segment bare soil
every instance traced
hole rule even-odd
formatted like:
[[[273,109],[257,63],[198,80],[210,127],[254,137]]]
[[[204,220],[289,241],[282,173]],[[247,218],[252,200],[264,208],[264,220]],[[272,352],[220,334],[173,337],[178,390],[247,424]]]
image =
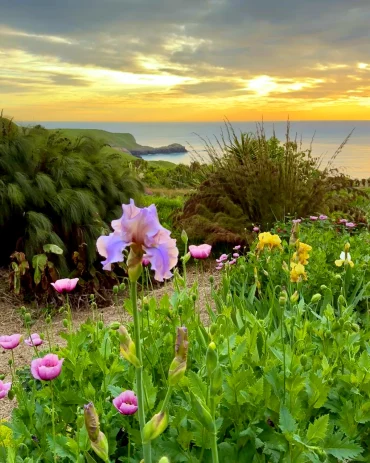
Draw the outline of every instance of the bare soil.
[[[0,275],[0,335],[10,335],[15,333],[19,333],[27,337],[27,333],[20,315],[20,306],[25,305],[23,301],[9,292],[7,282],[7,272],[1,270]],[[199,298],[198,302],[202,320],[204,323],[208,323],[208,315],[206,309],[206,298],[210,293],[210,287],[209,276],[213,275],[216,283],[219,278],[219,275],[210,262],[208,267],[205,271],[203,275],[199,277]],[[22,342],[13,352],[14,354],[16,368],[23,367],[29,365],[34,355],[34,350]],[[91,313],[86,304],[81,304],[81,298],[74,301],[73,314],[73,322],[75,327],[85,322]],[[63,346],[64,340],[58,335],[65,330],[62,323],[63,316],[58,314],[52,318],[51,331],[51,337],[53,342],[57,345]],[[99,311],[105,324],[120,320],[119,311],[121,308],[114,305],[109,305],[103,308],[99,307]],[[11,352],[0,347],[0,373],[5,375],[4,381],[11,381],[8,359],[11,359]],[[9,418],[13,408],[17,405],[15,399],[11,401],[7,397],[0,401],[0,420]],[[158,288],[149,293],[157,298],[161,298],[167,292],[170,296],[174,289],[171,281]],[[45,317],[41,314],[36,322],[31,329],[31,333],[46,333]],[[187,278],[189,288],[197,279],[197,273],[195,267],[191,268],[187,268]],[[127,318],[129,321],[129,314]]]

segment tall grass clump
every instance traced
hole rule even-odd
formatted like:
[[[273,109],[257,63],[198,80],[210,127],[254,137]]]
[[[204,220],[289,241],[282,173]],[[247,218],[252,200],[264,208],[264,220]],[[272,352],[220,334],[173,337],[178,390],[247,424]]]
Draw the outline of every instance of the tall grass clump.
[[[296,217],[303,217],[318,211],[327,213],[336,206],[338,196],[333,195],[334,191],[350,187],[349,179],[333,168],[333,161],[342,148],[342,144],[327,164],[323,167],[321,158],[313,156],[311,147],[304,150],[297,140],[290,137],[288,124],[285,142],[281,143],[275,136],[267,138],[262,125],[257,127],[256,133],[244,133],[236,134],[230,123],[226,123],[226,131],[217,142],[216,146],[205,140],[205,148],[212,165],[196,192],[185,203],[183,212],[178,219],[181,226],[185,228],[193,239],[202,240],[212,244],[220,242],[238,243],[248,241],[247,231],[256,225],[266,229],[277,221],[282,220],[289,214]],[[327,201],[329,193],[331,201]]]

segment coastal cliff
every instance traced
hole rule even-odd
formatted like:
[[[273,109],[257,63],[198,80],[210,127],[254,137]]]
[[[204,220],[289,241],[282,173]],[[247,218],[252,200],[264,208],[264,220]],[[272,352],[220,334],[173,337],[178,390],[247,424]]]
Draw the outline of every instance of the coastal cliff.
[[[186,148],[183,145],[175,143],[167,146],[158,147],[158,148],[144,146],[139,148],[129,150],[132,155],[136,156],[156,154],[164,154],[183,153],[187,152]]]

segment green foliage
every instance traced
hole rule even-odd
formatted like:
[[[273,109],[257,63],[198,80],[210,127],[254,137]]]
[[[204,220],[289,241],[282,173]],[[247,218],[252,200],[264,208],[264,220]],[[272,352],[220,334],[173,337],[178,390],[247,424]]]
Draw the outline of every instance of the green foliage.
[[[210,244],[248,242],[252,241],[251,228],[257,224],[264,229],[269,229],[274,222],[283,220],[287,213],[297,217],[306,217],[311,214],[330,212],[344,207],[350,212],[353,201],[360,195],[367,195],[352,187],[349,179],[332,168],[332,159],[324,169],[321,165],[321,159],[312,157],[311,149],[303,150],[298,142],[289,138],[289,125],[287,132],[287,138],[284,144],[274,137],[268,139],[261,127],[255,134],[235,133],[231,125],[226,124],[227,134],[218,144],[219,150],[207,143],[206,148],[212,164],[204,180],[185,204],[183,212],[178,219],[181,228],[185,228],[192,239]],[[343,201],[342,191],[347,191],[347,201]],[[333,158],[339,153],[338,149]]]
[[[21,130],[2,119],[0,126],[0,199],[2,206],[0,212],[0,232],[3,239],[3,244],[0,251],[0,261],[2,265],[9,263],[9,257],[14,251],[23,252],[30,263],[34,259],[33,269],[41,268],[33,256],[42,255],[45,245],[60,247],[64,254],[59,253],[52,259],[58,274],[65,275],[71,272],[75,266],[74,261],[79,260],[77,275],[90,279],[96,257],[96,239],[108,225],[120,212],[120,204],[128,202],[130,198],[139,199],[143,190],[142,184],[127,168],[127,159],[125,154],[104,146],[95,139],[82,136],[70,139],[62,131],[48,131],[39,126]],[[41,281],[40,276],[35,274],[36,285]]]
[[[234,463],[286,463],[367,461],[370,457],[368,438],[370,419],[370,321],[367,312],[361,313],[369,298],[366,245],[370,234],[364,230],[359,233],[338,229],[328,221],[301,224],[299,238],[312,246],[307,266],[308,280],[292,284],[283,262],[292,258],[294,247],[283,240],[282,247],[258,249],[254,246],[232,266],[226,265],[217,289],[213,284],[205,299],[210,318],[208,326],[202,323],[198,314],[200,307],[198,284],[191,286],[175,271],[174,292],[159,299],[148,297],[139,315],[143,344],[144,379],[147,421],[161,410],[167,392],[168,370],[175,352],[176,326],[187,326],[189,335],[189,349],[185,376],[173,389],[168,408],[169,425],[161,435],[152,441],[153,462],[166,455],[172,463],[193,462],[212,462],[212,445],[216,428],[219,461]],[[60,463],[71,461],[90,462],[97,458],[91,449],[82,417],[83,405],[93,401],[99,415],[101,431],[107,436],[110,461],[138,462],[143,458],[137,414],[131,416],[119,415],[111,401],[123,390],[137,390],[135,367],[121,357],[118,332],[96,320],[92,301],[93,317],[72,333],[61,333],[66,343],[62,348],[50,347],[64,360],[62,373],[53,383],[56,424],[56,438],[51,433],[51,386],[34,380],[27,368],[18,373],[23,389],[15,387],[19,406],[14,410],[10,425],[18,460],[42,463],[52,461],[54,448]],[[353,268],[348,264],[337,267],[334,263],[348,240],[351,244]],[[319,291],[323,294],[319,302],[311,296]],[[131,313],[133,307],[126,301],[123,306]],[[316,283],[314,273],[324,269]],[[132,338],[132,323],[127,325]]]

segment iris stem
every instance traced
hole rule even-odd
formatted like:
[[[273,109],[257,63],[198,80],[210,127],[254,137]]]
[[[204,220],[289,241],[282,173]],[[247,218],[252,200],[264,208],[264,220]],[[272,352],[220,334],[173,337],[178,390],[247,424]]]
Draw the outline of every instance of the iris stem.
[[[143,441],[143,431],[145,424],[144,392],[143,381],[143,376],[142,355],[141,348],[140,325],[137,303],[137,281],[135,281],[130,284],[132,306],[134,325],[134,333],[136,350],[136,354],[141,366],[136,369],[137,392],[138,404],[138,413],[140,428],[142,443]],[[149,443],[143,445],[144,463],[152,463],[151,452],[151,444]]]
[[[161,413],[163,413],[165,412],[169,402],[171,395],[172,391],[172,387],[170,386],[169,386],[163,403],[161,409]]]
[[[212,462],[215,463],[219,463],[218,453],[217,442],[217,432],[215,418],[215,399],[212,393],[210,396],[210,410],[213,422],[214,430],[212,434],[211,442]],[[212,385],[213,381],[211,376],[210,384],[210,388],[212,391]]]

